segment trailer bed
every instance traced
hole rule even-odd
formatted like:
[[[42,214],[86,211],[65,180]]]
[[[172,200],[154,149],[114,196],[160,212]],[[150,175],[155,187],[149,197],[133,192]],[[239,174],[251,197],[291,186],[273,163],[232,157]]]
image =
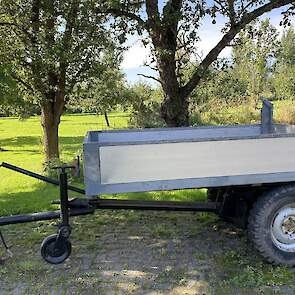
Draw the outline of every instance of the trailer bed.
[[[133,130],[97,131],[89,132],[84,143],[84,171],[86,190],[87,195],[111,194],[126,192],[138,192],[192,188],[213,187],[240,185],[254,185],[268,183],[290,182],[295,181],[295,157],[291,157],[295,149],[295,140],[294,125],[273,124],[272,133],[263,134],[262,127],[259,123],[258,125],[230,126],[218,126],[200,127]]]

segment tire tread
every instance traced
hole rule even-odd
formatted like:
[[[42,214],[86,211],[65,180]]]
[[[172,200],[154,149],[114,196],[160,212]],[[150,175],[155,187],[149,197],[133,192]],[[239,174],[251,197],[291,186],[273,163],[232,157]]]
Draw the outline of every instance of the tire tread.
[[[269,262],[275,265],[286,264],[289,266],[295,266],[295,259],[291,261],[283,261],[279,258],[271,254],[269,250],[269,247],[263,238],[261,234],[261,228],[263,228],[264,224],[262,224],[262,221],[272,205],[282,197],[282,195],[287,195],[292,192],[295,192],[295,184],[282,186],[265,192],[257,200],[250,211],[248,219],[248,235],[253,244],[255,249]],[[295,257],[295,252],[294,254],[294,259]]]

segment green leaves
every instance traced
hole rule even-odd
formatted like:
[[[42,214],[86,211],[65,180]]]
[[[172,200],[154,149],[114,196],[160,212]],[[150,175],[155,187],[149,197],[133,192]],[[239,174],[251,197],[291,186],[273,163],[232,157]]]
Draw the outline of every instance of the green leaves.
[[[71,95],[69,103],[71,109],[76,110],[80,110],[84,112],[90,112],[98,114],[103,114],[109,112],[114,109],[119,105],[122,106],[126,105],[129,100],[128,95],[128,88],[124,85],[125,81],[123,76],[118,67],[118,66],[110,61],[109,66],[104,67],[99,73],[98,71],[96,76],[88,79],[87,81],[79,83],[74,87],[74,91]]]
[[[277,98],[295,100],[295,31],[293,27],[291,27],[284,32],[280,41],[279,49],[276,56],[277,60],[274,73],[273,82]]]
[[[247,90],[248,94],[253,100],[254,103],[256,104],[260,96],[269,89],[271,75],[274,63],[274,59],[278,48],[278,34],[275,28],[271,25],[269,20],[267,19],[263,21],[251,23],[245,30],[240,33],[237,39],[237,45],[233,49],[233,56],[235,63],[235,69],[237,76],[248,84]]]

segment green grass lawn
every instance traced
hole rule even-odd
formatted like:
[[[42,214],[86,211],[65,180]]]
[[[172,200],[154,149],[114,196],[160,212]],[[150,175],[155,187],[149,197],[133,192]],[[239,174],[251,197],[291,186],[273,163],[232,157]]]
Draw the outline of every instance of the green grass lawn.
[[[0,151],[0,162],[7,162],[20,167],[39,173],[43,173],[43,168],[42,164],[44,157],[42,153],[42,133],[39,117],[33,117],[27,120],[20,120],[16,118],[0,118],[0,147],[8,151]],[[6,215],[50,210],[55,207],[49,203],[52,199],[58,199],[58,188],[54,186],[3,168],[0,168],[0,215]],[[61,159],[64,161],[71,161],[77,154],[81,153],[83,139],[87,131],[107,129],[106,124],[102,116],[88,115],[66,115],[62,117],[60,128],[60,141]],[[205,195],[204,191],[196,190],[181,191],[117,195],[116,198],[141,199],[156,199],[187,200],[204,199]],[[123,113],[114,113],[109,116],[110,123],[112,128],[126,128],[128,125],[128,116]]]
[[[136,232],[143,228],[143,232],[152,232],[161,248],[169,254],[166,264],[170,266],[178,250],[161,244],[168,238],[169,246],[175,242],[180,248],[186,239],[191,239],[191,243],[196,243],[195,255],[190,253],[190,249],[184,248],[182,253],[198,261],[192,273],[209,273],[204,282],[203,276],[196,279],[200,284],[208,282],[216,292],[213,294],[292,294],[295,279],[294,270],[283,267],[275,267],[263,262],[246,242],[246,235],[212,215],[206,214],[186,215],[182,216],[168,213],[149,213],[148,218],[144,212],[121,211],[114,214],[104,211],[94,215],[70,220],[74,225],[73,238],[74,242],[72,259],[62,269],[46,265],[36,253],[42,239],[55,230],[55,222],[44,222],[22,225],[10,225],[9,230],[5,231],[9,244],[13,244],[14,257],[0,269],[0,294],[12,294],[12,292],[5,293],[1,288],[24,286],[29,294],[49,294],[48,289],[54,286],[66,290],[68,286],[80,293],[77,278],[92,273],[99,278],[101,277],[100,264],[86,270],[81,268],[80,261],[103,254],[99,240],[104,239],[112,245],[119,243],[122,253],[130,248],[123,239],[125,231],[122,227],[136,226]],[[0,118],[0,147],[8,151],[0,151],[0,162],[4,161],[43,174],[42,133],[40,126],[40,118],[34,117],[24,121],[13,118]],[[51,185],[0,167],[0,216],[56,209],[49,202],[58,198],[58,188]],[[73,159],[76,154],[81,152],[83,138],[88,130],[98,130],[107,128],[102,117],[91,115],[64,115],[60,125],[60,137],[61,159],[66,162]],[[182,190],[180,191],[124,194],[113,196],[117,198],[135,199],[206,200],[205,190]],[[112,128],[127,128],[129,117],[121,113],[114,113],[109,117]],[[132,263],[139,258],[131,255],[128,260],[131,266],[124,264],[124,269],[134,269]],[[182,273],[169,271],[168,277],[183,278]],[[166,282],[167,270],[158,276],[160,282]],[[95,294],[91,290],[97,290],[99,283],[94,283],[88,294]],[[205,242],[198,252],[198,243]],[[117,237],[115,233],[118,227],[121,227]],[[115,282],[106,282],[114,288]],[[220,249],[218,253],[211,247]],[[138,263],[144,264],[144,259]],[[133,233],[126,236],[132,237]],[[84,284],[82,289],[87,289]],[[2,249],[0,246],[0,258]]]

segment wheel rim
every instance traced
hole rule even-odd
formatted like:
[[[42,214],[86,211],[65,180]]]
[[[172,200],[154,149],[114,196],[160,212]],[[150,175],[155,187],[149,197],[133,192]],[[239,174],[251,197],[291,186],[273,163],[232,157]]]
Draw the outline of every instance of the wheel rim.
[[[66,247],[66,245],[62,245],[62,247],[61,248],[57,248],[55,245],[56,242],[54,241],[52,241],[51,244],[49,244],[46,252],[47,256],[54,257],[54,258],[56,257],[60,257],[64,256],[67,250]]]
[[[65,261],[69,256],[71,252],[71,244],[69,240],[66,240],[57,247],[56,243],[57,235],[53,235],[48,237],[43,241],[43,242],[41,246],[41,254],[44,260],[52,264],[59,264]]]
[[[285,252],[295,252],[295,204],[292,204],[293,206],[284,207],[279,210],[275,216],[272,222],[271,227],[271,234],[272,240],[275,246],[281,250]]]

